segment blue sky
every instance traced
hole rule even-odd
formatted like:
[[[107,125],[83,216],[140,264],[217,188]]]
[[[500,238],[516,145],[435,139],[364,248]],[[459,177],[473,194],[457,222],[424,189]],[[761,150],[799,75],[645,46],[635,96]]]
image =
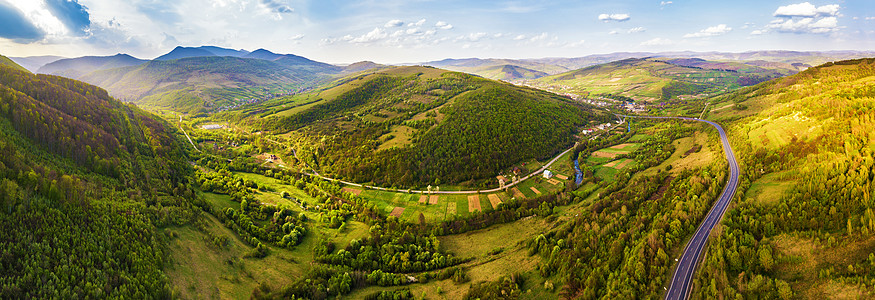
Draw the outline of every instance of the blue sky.
[[[359,1],[313,0],[0,0],[0,54],[11,56],[51,55],[67,56],[129,54],[142,58],[152,58],[172,50],[176,45],[189,46],[209,45],[250,50],[264,48],[280,53],[292,53],[327,62],[344,63],[367,60],[383,63],[417,62],[450,58],[515,58],[574,57],[601,53],[643,51],[720,51],[737,52],[753,50],[875,50],[875,0],[839,1],[706,1],[702,0],[640,1],[546,1],[365,0]]]

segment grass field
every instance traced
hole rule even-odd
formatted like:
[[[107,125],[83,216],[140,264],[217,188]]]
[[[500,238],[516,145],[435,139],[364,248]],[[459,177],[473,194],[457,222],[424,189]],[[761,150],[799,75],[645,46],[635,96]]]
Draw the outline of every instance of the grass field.
[[[782,179],[787,176],[787,171],[767,174],[753,182],[747,192],[745,193],[745,197],[761,205],[771,205],[776,203],[784,193],[797,183],[795,179]]]
[[[863,299],[871,296],[857,284],[845,283],[833,280],[819,278],[818,272],[825,269],[833,268],[833,273],[839,274],[847,270],[848,266],[865,260],[875,245],[875,238],[869,237],[862,239],[858,237],[842,237],[846,244],[839,247],[828,247],[821,241],[802,236],[783,234],[774,239],[777,249],[776,253],[777,263],[775,269],[776,276],[790,283],[798,299]]]

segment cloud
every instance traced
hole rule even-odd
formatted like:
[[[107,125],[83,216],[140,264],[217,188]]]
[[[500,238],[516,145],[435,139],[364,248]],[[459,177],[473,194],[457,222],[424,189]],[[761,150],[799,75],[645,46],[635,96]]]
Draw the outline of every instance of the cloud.
[[[773,14],[776,18],[763,28],[752,31],[751,35],[759,35],[774,31],[784,33],[807,34],[824,34],[837,31],[841,28],[838,24],[838,19],[841,15],[839,5],[835,4],[816,6],[808,2],[794,4],[778,7]]]
[[[661,1],[660,4],[660,6],[665,6],[673,4],[673,1]]]
[[[291,13],[295,11],[292,8],[286,4],[281,2],[278,0],[259,0],[262,5],[268,8],[271,12],[284,14],[287,13]]]
[[[405,23],[401,20],[395,19],[387,22],[384,26],[384,27],[388,28],[395,27],[399,27],[403,25]]]
[[[631,34],[632,33],[638,33],[646,31],[647,30],[643,27],[636,27],[629,29],[627,32]]]
[[[640,43],[640,45],[645,46],[664,46],[673,44],[673,41],[669,40],[670,39],[659,38],[655,38]]]
[[[836,4],[824,5],[819,7],[807,2],[794,4],[785,6],[781,6],[772,14],[776,17],[805,17],[809,18],[819,16],[838,16],[840,6]]]
[[[776,20],[765,27],[768,29],[772,29],[786,33],[812,33],[817,34],[828,33],[836,31],[839,29],[837,17],[827,17],[818,19],[814,18],[803,18],[795,20],[793,19],[783,19]]]
[[[686,34],[682,37],[687,38],[692,38],[707,37],[723,35],[731,31],[733,29],[725,24],[719,24],[719,25],[706,28],[695,33]]]
[[[448,30],[453,28],[453,25],[446,23],[448,22],[441,21],[439,21],[435,23],[435,27],[439,28],[440,29]]]
[[[86,7],[84,7],[78,3],[78,0],[46,0],[45,4],[49,11],[69,29],[73,34],[81,36],[86,34],[91,24],[90,17]]]
[[[530,42],[535,42],[547,39],[548,38],[548,34],[545,32],[538,35],[534,36],[529,39]]]
[[[514,40],[522,40],[526,39],[526,35],[524,35],[520,34],[522,35],[517,35],[517,36],[512,39]]]
[[[613,30],[607,33],[610,35],[616,35],[620,33],[620,32],[616,30]]]
[[[0,37],[10,39],[16,42],[23,43],[33,42],[42,39],[46,33],[36,26],[22,14],[23,13],[16,8],[4,2],[0,2]]]
[[[485,36],[486,38],[488,34],[484,32],[474,32],[476,33],[472,33],[465,35],[460,36],[456,38],[456,41],[462,41],[477,42],[484,38]]]
[[[289,36],[289,40],[296,41],[302,40],[303,39],[305,35],[303,34],[297,34],[290,37]]]
[[[379,28],[374,28],[373,30],[363,35],[353,39],[349,42],[362,44],[365,43],[372,43],[383,39],[387,37],[388,35],[383,29]]]
[[[598,17],[599,20],[606,22],[615,21],[622,22],[626,21],[630,19],[630,15],[626,14],[600,14]]]
[[[409,22],[408,27],[412,27],[416,26],[416,27],[424,25],[424,24],[426,21],[426,19],[420,19],[420,20],[414,23],[410,23]]]

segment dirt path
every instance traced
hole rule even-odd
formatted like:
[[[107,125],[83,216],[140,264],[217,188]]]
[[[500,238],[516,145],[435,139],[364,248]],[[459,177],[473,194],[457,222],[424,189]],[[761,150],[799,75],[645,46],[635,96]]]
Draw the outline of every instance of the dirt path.
[[[530,187],[530,188],[534,193],[538,195],[542,194],[539,190],[534,187]]]
[[[621,169],[625,167],[630,164],[630,163],[634,161],[631,159],[627,159],[622,163],[616,166],[616,169]]]
[[[430,196],[429,197],[429,204],[437,204],[438,202],[439,196],[437,195],[432,195]]]
[[[343,187],[342,190],[353,194],[355,195],[359,195],[363,192],[362,191],[361,189],[355,189],[347,187]]]
[[[555,177],[563,180],[568,180],[569,177],[564,175],[558,174],[556,174]]]
[[[427,204],[428,202],[428,196],[426,195],[421,195],[418,202],[421,204]]]

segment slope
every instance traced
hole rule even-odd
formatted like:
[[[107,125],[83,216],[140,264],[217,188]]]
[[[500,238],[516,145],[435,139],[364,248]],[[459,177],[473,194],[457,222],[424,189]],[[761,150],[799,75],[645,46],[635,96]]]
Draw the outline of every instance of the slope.
[[[7,57],[0,55],[0,65],[7,66],[16,69],[16,70],[27,71],[27,69],[26,69]]]
[[[0,225],[3,229],[0,233],[0,292],[1,298],[166,298],[171,296],[169,283],[163,273],[166,238],[156,227],[189,222],[194,216],[188,179],[192,172],[173,128],[160,119],[110,98],[105,91],[84,83],[56,76],[37,75],[0,65]]]
[[[494,66],[470,70],[470,73],[482,76],[491,79],[507,81],[519,80],[520,79],[535,79],[549,75],[547,73],[515,65],[497,65],[499,66]]]
[[[268,119],[268,126],[280,131],[297,130],[291,135],[303,137],[298,155],[324,173],[357,182],[372,182],[378,185],[390,185],[424,187],[430,184],[463,184],[474,187],[491,185],[494,177],[499,171],[526,160],[547,158],[570,146],[578,127],[589,121],[606,117],[577,106],[564,98],[537,90],[522,88],[469,75],[425,67],[397,67],[341,80],[338,85],[312,93],[298,102],[306,103],[287,115]]]
[[[745,65],[745,68],[727,69],[714,68],[710,69],[697,66],[685,66],[680,63],[674,64],[654,59],[640,59],[632,58],[594,66],[538,79],[530,83],[537,86],[555,88],[561,91],[585,95],[594,95],[609,94],[626,96],[637,100],[656,101],[665,101],[677,96],[721,92],[785,75],[787,72]]]
[[[217,111],[238,105],[272,97],[276,94],[288,94],[326,78],[325,74],[333,71],[316,72],[311,69],[300,69],[265,60],[211,56],[162,61],[153,61],[136,66],[97,71],[82,77],[82,80],[105,88],[114,96],[150,109],[167,109],[179,112]]]
[[[38,69],[37,73],[57,75],[70,78],[77,79],[84,75],[94,71],[138,65],[147,61],[138,59],[126,54],[117,54],[113,56],[89,56],[76,58],[62,59],[46,64]]]
[[[711,117],[725,124],[742,161],[742,178],[735,205],[724,218],[722,233],[710,244],[703,267],[699,272],[698,293],[702,298],[735,296],[740,293],[761,298],[793,297],[807,299],[840,298],[869,298],[873,291],[870,285],[855,284],[871,280],[875,274],[875,262],[870,253],[875,241],[875,215],[873,211],[873,156],[875,145],[875,59],[860,59],[823,64],[789,77],[770,81],[717,98]],[[702,274],[714,274],[709,279]],[[700,288],[710,283],[712,288]]]
[[[30,56],[26,57],[8,57],[13,61],[32,72],[36,72],[39,68],[46,64],[65,58],[66,57],[54,56]]]

